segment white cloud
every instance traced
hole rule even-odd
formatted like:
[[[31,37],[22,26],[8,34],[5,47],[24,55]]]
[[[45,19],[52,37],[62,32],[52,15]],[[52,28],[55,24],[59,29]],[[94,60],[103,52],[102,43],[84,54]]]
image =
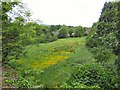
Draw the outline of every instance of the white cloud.
[[[28,0],[30,1],[26,0],[21,0],[24,2],[28,4],[28,6],[33,13],[32,13],[34,18],[36,18],[42,20],[44,24],[56,24],[54,25],[59,24],[71,25],[75,26],[80,25],[85,26],[87,27],[92,26],[93,22],[96,22],[98,19],[100,15],[101,10],[105,2],[106,1],[110,1],[112,0]]]

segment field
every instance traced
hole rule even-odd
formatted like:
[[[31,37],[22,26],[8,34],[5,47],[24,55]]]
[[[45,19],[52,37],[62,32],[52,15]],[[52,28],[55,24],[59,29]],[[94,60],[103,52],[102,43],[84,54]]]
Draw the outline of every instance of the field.
[[[60,84],[68,79],[73,71],[75,66],[92,62],[94,59],[91,54],[87,49],[85,46],[85,38],[87,37],[83,37],[81,38],[72,38],[60,39],[56,41],[49,43],[45,43],[37,45],[29,46],[28,46],[26,50],[28,54],[26,56],[19,58],[21,59],[16,62],[20,66],[17,67],[17,70],[19,70],[19,73],[26,78],[33,84],[31,85],[35,84],[36,87],[39,87],[39,85],[43,85],[49,87],[55,87],[55,86]],[[33,80],[37,80],[35,82],[31,81]]]
[[[76,18],[77,13],[81,12],[78,7],[71,7],[78,10],[79,12],[71,12],[71,8],[67,7],[65,10],[70,11],[66,13],[58,12],[58,16],[62,16],[59,22],[57,19],[57,23],[52,24],[57,16],[51,17],[49,14],[42,20],[41,14],[37,19],[37,17],[33,17],[32,12],[37,14],[37,11],[31,11],[27,6],[31,6],[35,3],[31,3],[31,5],[27,5],[28,2],[25,3],[24,0],[21,2],[0,2],[2,6],[2,35],[0,35],[1,42],[2,46],[1,53],[2,58],[0,59],[1,63],[2,73],[0,79],[3,83],[0,83],[0,87],[5,88],[44,88],[53,88],[51,89],[58,88],[83,88],[90,89],[94,88],[99,89],[108,90],[112,88],[118,88],[119,90],[120,84],[120,42],[119,28],[120,24],[119,10],[120,2],[112,1],[108,2],[102,1],[103,9],[101,6],[101,14],[99,14],[97,22],[87,22],[90,20],[83,19],[85,17],[77,17],[78,21],[74,20],[74,16],[69,15],[75,15],[71,13],[76,13],[75,16]],[[42,8],[42,12],[45,9],[45,13],[42,14],[47,14],[47,10],[54,12],[54,5],[56,10],[59,10],[60,8],[56,9],[56,6],[60,7],[59,3],[51,0],[49,3],[50,6],[54,3],[53,7],[48,9]],[[80,2],[76,3],[72,1],[73,2],[66,2],[68,6],[80,4],[87,5],[86,3]],[[48,25],[45,18],[50,18],[49,15],[51,19]],[[39,5],[42,3],[38,2],[38,6],[45,6],[47,5]],[[91,18],[88,11],[88,17]],[[40,9],[38,12],[42,13]],[[46,4],[45,2],[41,4]],[[92,13],[93,18],[95,18]],[[67,23],[65,22],[71,20]],[[80,21],[79,18],[82,18]],[[80,7],[83,9],[84,7]],[[70,19],[66,18],[70,17]]]

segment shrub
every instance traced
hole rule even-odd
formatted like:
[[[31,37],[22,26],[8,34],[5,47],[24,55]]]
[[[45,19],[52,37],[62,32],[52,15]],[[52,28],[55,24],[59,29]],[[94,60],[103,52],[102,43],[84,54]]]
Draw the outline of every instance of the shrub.
[[[75,86],[72,86],[64,82],[59,87],[59,88],[80,88],[80,89],[89,89],[89,88],[96,88],[96,89],[100,89],[100,87],[99,86],[87,86],[88,85],[80,84],[80,83],[74,83]],[[58,87],[58,86],[57,87]]]
[[[30,87],[29,81],[25,78],[21,77],[20,76],[16,82],[17,86],[18,87],[22,88],[26,88]]]
[[[99,64],[95,63],[91,64],[88,64],[80,66],[76,68],[75,69],[75,70],[67,82],[68,84],[74,86],[74,87],[79,84],[83,84],[89,86],[97,86],[105,89],[106,88],[113,88],[115,85],[115,81],[114,83],[115,78],[113,72],[108,70],[108,69]]]
[[[109,49],[105,47],[101,46],[98,47],[94,48],[91,49],[91,50],[94,55],[94,56],[98,63],[103,63],[107,62],[111,59],[113,59],[112,56],[114,55],[112,51],[112,50]]]

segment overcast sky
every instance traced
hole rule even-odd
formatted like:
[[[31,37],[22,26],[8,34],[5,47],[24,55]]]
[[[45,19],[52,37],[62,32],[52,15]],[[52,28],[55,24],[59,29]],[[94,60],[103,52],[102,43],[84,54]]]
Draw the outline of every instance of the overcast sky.
[[[29,9],[30,9],[32,13],[32,17],[38,19],[39,19],[44,23],[42,24],[55,25],[59,24],[63,25],[63,24],[67,25],[76,26],[81,25],[87,27],[88,27],[92,26],[93,22],[94,22],[98,21],[99,15],[100,17],[101,9],[102,9],[105,2],[108,1],[114,1],[112,0],[22,0],[23,2],[27,4]]]

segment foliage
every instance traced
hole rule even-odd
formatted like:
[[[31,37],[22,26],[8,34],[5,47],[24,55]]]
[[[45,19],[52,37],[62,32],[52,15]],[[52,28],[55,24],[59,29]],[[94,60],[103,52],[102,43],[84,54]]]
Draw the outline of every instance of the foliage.
[[[120,2],[108,2],[107,4],[107,1],[104,5],[104,6],[102,10],[101,15],[98,22],[96,23],[95,28],[93,24],[93,30],[91,30],[95,33],[93,33],[87,37],[87,39],[86,46],[92,49],[89,49],[93,52],[94,56],[95,57],[97,62],[101,63],[101,65],[105,66],[105,67],[115,71],[116,69],[115,63],[116,61],[116,65],[119,67],[120,65],[118,65],[119,63],[119,58],[116,60],[115,56],[116,57],[120,55],[118,54],[120,50],[119,49],[119,25],[120,27],[119,22],[119,5],[118,3]],[[119,87],[119,80],[116,80],[116,83],[117,81],[116,87]],[[116,78],[120,76],[119,75],[117,76],[116,77]],[[117,71],[118,72],[119,72],[118,68]],[[116,54],[117,56],[114,55]],[[117,75],[116,73],[115,75]]]
[[[95,39],[92,38],[95,33],[96,35],[96,29],[97,23],[94,23],[93,26],[92,26],[90,31],[87,36],[86,41],[86,46],[91,47],[95,46],[94,45],[93,43],[94,41],[93,40]],[[92,42],[92,43],[91,44],[91,42]]]
[[[72,28],[71,27],[68,31],[68,32],[70,36],[70,37],[74,37],[74,29]]]
[[[92,34],[90,38],[89,36],[89,39],[86,44],[88,47],[95,47],[100,46],[102,46],[100,45],[105,46],[110,49],[114,49],[113,50],[115,54],[117,50],[118,40],[116,36],[117,32],[118,34],[118,29],[116,29],[117,19],[118,19],[117,12],[117,2],[107,2],[109,3],[105,3],[104,7],[103,7],[101,15],[99,19],[99,23],[98,21],[96,25],[96,30],[95,30],[96,32]]]
[[[62,38],[75,37],[81,37],[85,36],[86,29],[84,27],[80,26],[73,27],[71,26],[66,26],[65,25],[61,26],[61,27],[58,31],[58,38]]]
[[[116,83],[115,83],[114,79],[115,80],[114,72],[113,71],[109,71],[109,69],[105,68],[101,65],[96,63],[89,63],[91,64],[87,64],[76,67],[76,68],[71,76],[67,82],[68,84],[74,86],[74,87],[78,84],[76,83],[81,84],[83,84],[89,86],[96,86],[106,89],[110,88],[114,88]]]
[[[88,86],[83,84],[77,83],[73,83],[76,85],[74,86],[70,85],[64,82],[58,87],[61,88],[69,88],[70,89],[75,88],[73,89],[77,88],[85,90],[86,89],[102,89],[98,86]]]
[[[24,24],[25,18],[21,16],[17,16],[17,14],[14,22],[10,22],[12,21],[12,18],[9,17],[7,13],[8,12],[12,10],[14,6],[15,7],[17,5],[21,4],[23,3],[13,2],[2,2],[2,34],[3,50],[2,49],[3,57],[3,63],[7,63],[10,60],[14,58],[14,59],[18,59],[21,55],[22,54],[24,49],[26,45],[29,41],[29,39],[27,37],[25,30]],[[26,40],[24,41],[23,37],[26,37],[27,38],[27,42]],[[24,11],[22,12],[21,13],[21,14],[25,12]],[[26,17],[28,17],[27,14]]]
[[[55,32],[59,30],[62,26],[63,25],[50,25],[50,31]]]
[[[33,42],[36,43],[36,44],[49,42],[57,40],[57,36],[54,34],[53,33],[50,29],[50,27],[49,26],[41,25],[38,24],[33,22],[29,22],[29,24],[28,22],[26,26],[28,30],[29,29],[31,31],[33,31]]]
[[[107,47],[100,46],[96,48],[93,48],[92,51],[93,55],[94,53],[95,58],[98,63],[102,63],[109,62],[109,61],[111,58],[114,59],[112,57],[114,54],[111,50],[106,48]]]
[[[30,87],[29,81],[26,79],[22,77],[19,77],[17,81],[16,82],[17,87],[20,88],[26,88]]]
[[[84,28],[80,26],[76,27],[75,26],[74,33],[74,37],[80,37],[84,36],[84,32],[85,32]]]
[[[59,31],[58,38],[67,38],[68,37],[68,33],[67,28],[68,27],[64,26],[62,27],[61,27]]]
[[[117,25],[118,32],[117,35],[116,35],[119,42],[118,43],[116,52],[118,56],[117,60],[116,61],[117,68],[118,82],[118,87],[120,87],[120,0],[117,5],[118,5],[118,17],[119,15]]]

